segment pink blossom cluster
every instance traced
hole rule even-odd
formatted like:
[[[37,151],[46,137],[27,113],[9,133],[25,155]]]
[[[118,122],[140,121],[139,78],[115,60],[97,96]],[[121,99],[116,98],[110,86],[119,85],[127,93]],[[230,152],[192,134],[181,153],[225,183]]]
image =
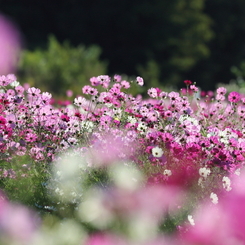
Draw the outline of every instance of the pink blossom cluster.
[[[71,105],[55,107],[52,103],[52,95],[37,88],[21,86],[16,80],[15,75],[0,76],[0,148],[1,178],[15,178],[16,174],[11,167],[11,160],[17,156],[28,156],[31,162],[22,167],[32,168],[30,163],[40,164],[45,167],[51,164],[56,165],[61,161],[61,153],[68,151],[70,155],[61,163],[63,171],[56,171],[56,182],[62,183],[54,190],[57,195],[64,196],[65,192],[77,197],[77,211],[81,222],[86,221],[97,231],[84,237],[83,244],[87,245],[134,244],[147,245],[170,244],[214,244],[243,244],[245,240],[244,233],[244,218],[240,219],[244,204],[244,177],[243,168],[245,157],[245,141],[244,136],[245,120],[245,98],[235,91],[228,94],[225,88],[218,88],[213,99],[199,99],[199,88],[189,80],[185,82],[192,93],[166,92],[158,88],[150,88],[148,92],[149,98],[144,98],[139,95],[133,96],[127,91],[131,86],[131,82],[124,80],[119,74],[112,77],[106,75],[90,78],[90,84],[82,87],[82,95],[76,97]],[[83,169],[85,174],[94,168],[113,168],[116,164],[126,167],[126,179],[122,179],[123,171],[116,172],[115,183],[110,186],[102,186],[99,191],[83,190],[87,198],[81,202],[79,193],[75,193],[80,187],[72,173],[73,169],[79,175],[77,169]],[[169,215],[172,219],[180,213],[188,217],[180,218],[174,224],[178,229],[173,236],[164,234],[162,230]],[[142,182],[127,171],[130,164],[139,168],[146,177]],[[0,226],[4,215],[5,202],[0,202]],[[144,84],[143,78],[137,77],[135,83],[141,86]],[[75,226],[77,231],[79,225],[75,222],[68,223]],[[67,189],[61,190],[64,183],[68,184]],[[24,213],[24,221],[29,213]],[[71,163],[74,158],[77,164]],[[217,230],[218,224],[222,226]]]
[[[102,160],[103,164],[111,164],[110,156],[115,156],[121,159],[130,159],[141,167],[149,166],[158,166],[158,171],[153,171],[149,181],[178,183],[188,185],[203,177],[199,173],[199,169],[204,167],[211,170],[210,176],[216,176],[218,171],[224,175],[229,175],[242,167],[245,159],[244,121],[245,115],[245,98],[236,92],[232,92],[226,97],[226,88],[217,88],[216,99],[206,101],[198,98],[199,89],[193,84],[188,88],[193,91],[193,95],[188,97],[178,92],[165,92],[158,88],[150,88],[148,91],[149,99],[143,98],[139,95],[134,97],[127,92],[132,83],[122,79],[118,74],[112,78],[106,75],[90,78],[91,84],[83,87],[81,96],[77,96],[72,104],[58,108],[51,104],[52,95],[37,88],[33,87],[26,88],[18,84],[15,75],[0,76],[0,85],[2,89],[0,96],[0,148],[1,158],[10,161],[14,155],[28,155],[36,162],[47,164],[52,162],[57,154],[71,148],[82,148],[82,152],[86,149],[103,152],[108,159]],[[9,169],[2,169],[2,176],[11,177],[8,173]],[[135,82],[142,86],[144,82],[141,77],[137,77]],[[171,175],[167,176],[163,174],[165,170],[171,170]],[[110,135],[110,140],[103,138]]]

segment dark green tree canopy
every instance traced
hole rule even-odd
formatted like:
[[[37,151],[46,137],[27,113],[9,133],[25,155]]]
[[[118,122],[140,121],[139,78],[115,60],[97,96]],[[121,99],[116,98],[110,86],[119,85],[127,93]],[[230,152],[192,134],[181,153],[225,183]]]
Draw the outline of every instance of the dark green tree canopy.
[[[214,86],[215,82],[228,82],[232,77],[230,70],[231,66],[240,64],[244,56],[245,50],[244,40],[245,36],[245,2],[241,0],[136,0],[122,0],[70,0],[34,1],[0,0],[0,12],[9,15],[18,24],[26,39],[26,48],[31,49],[46,46],[49,34],[53,34],[61,42],[68,39],[73,46],[81,44],[88,46],[95,44],[101,47],[102,53],[101,58],[109,61],[109,74],[120,73],[125,73],[129,75],[148,74],[148,79],[167,84],[176,84],[186,79],[197,81],[199,85],[207,89]],[[149,71],[154,65],[153,74]]]

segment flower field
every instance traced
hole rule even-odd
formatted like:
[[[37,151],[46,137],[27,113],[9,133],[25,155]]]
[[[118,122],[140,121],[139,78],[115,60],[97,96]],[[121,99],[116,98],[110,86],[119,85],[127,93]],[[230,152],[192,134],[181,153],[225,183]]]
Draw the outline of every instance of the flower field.
[[[144,78],[138,77],[133,81],[127,81],[118,75],[111,77],[104,75],[90,78],[90,84],[83,87],[80,94],[67,103],[56,104],[51,94],[26,84],[21,85],[13,74],[0,76],[0,180],[2,192],[0,202],[0,244],[40,244],[131,245],[196,245],[245,244],[245,174],[243,169],[245,161],[245,96],[236,92],[227,93],[226,88],[220,87],[210,96],[204,96],[197,86],[187,79],[183,84],[186,87],[178,91],[165,92],[157,88],[149,88],[147,96],[129,94],[131,86],[144,86]]]

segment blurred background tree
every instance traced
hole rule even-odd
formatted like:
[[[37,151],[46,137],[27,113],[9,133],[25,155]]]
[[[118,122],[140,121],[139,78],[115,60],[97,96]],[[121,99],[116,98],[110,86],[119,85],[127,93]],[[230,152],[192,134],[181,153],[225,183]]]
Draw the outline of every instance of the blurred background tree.
[[[22,2],[15,0],[0,0],[0,11],[10,16],[19,26],[26,39],[26,49],[31,50],[46,48],[48,37],[52,33],[61,44],[67,39],[72,46],[84,45],[88,47],[94,45],[100,47],[102,52],[99,59],[108,61],[108,74],[126,74],[130,76],[145,75],[146,87],[154,86],[167,87],[182,86],[183,80],[189,79],[197,82],[199,86],[206,90],[215,88],[215,84],[222,82],[227,83],[236,76],[229,70],[233,65],[238,66],[244,58],[245,48],[245,2],[241,0],[139,0],[132,1],[128,0],[119,1],[113,0],[66,0],[60,1],[56,0],[50,1],[44,0],[36,2],[29,0]]]
[[[19,64],[19,80],[23,83],[28,83],[32,86],[38,87],[45,91],[51,92],[52,94],[59,95],[65,94],[66,90],[72,90],[77,92],[81,92],[83,86],[88,84],[90,77],[97,76],[106,73],[106,63],[99,60],[101,52],[100,48],[97,46],[93,46],[87,47],[80,45],[77,47],[73,47],[67,42],[60,44],[54,36],[49,36],[48,45],[47,49],[36,49],[33,51],[25,50],[22,54]]]
[[[241,0],[206,0],[204,12],[213,20],[212,29],[215,34],[214,38],[209,43],[210,54],[209,58],[201,61],[186,74],[189,78],[195,80],[206,90],[215,88],[217,84],[221,83],[226,84],[230,82],[230,80],[236,79],[235,73],[231,71],[231,67],[236,66],[240,66],[240,64],[245,58],[245,1]]]

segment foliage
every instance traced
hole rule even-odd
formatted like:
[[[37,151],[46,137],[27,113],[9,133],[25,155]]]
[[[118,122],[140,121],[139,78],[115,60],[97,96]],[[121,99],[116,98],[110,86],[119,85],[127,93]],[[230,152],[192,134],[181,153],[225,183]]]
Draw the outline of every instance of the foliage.
[[[55,1],[48,5],[45,1],[35,4],[30,1],[26,5],[17,1],[11,1],[11,5],[7,0],[2,0],[3,4],[2,9],[8,14],[15,17],[28,41],[28,48],[44,46],[46,40],[46,36],[52,33],[61,41],[68,39],[73,45],[77,45],[82,42],[86,45],[96,44],[103,50],[102,57],[109,61],[108,73],[113,74],[120,74],[125,73],[131,76],[138,75],[137,66],[147,67],[148,62],[155,61],[159,67],[159,80],[161,84],[168,85],[180,85],[181,81],[189,77],[185,74],[189,71],[202,60],[207,58],[217,49],[218,45],[211,50],[209,44],[214,34],[212,29],[220,16],[216,14],[209,17],[210,9],[206,10],[206,1],[202,0],[175,0],[171,1],[167,0],[140,0],[134,1],[126,0],[122,1],[100,0],[95,0],[88,3],[84,1],[65,1],[59,2]],[[203,80],[203,76],[202,69],[199,69],[200,76],[198,81]],[[149,87],[153,81],[145,79]],[[27,14],[33,21],[26,21]],[[207,84],[208,79],[201,82]],[[31,14],[28,10],[28,7],[32,9]],[[216,10],[218,4],[212,9]],[[43,16],[45,16],[46,21],[43,21]],[[105,73],[100,70],[100,74]],[[208,73],[207,69],[204,73]],[[96,73],[92,75],[100,75]]]
[[[197,81],[204,90],[215,89],[216,85],[221,83],[226,84],[236,77],[231,71],[232,66],[238,66],[244,59],[245,46],[243,41],[245,36],[244,15],[245,17],[245,2],[241,0],[236,0],[232,1],[226,0],[205,0],[205,6],[204,13],[208,15],[212,20],[212,29],[215,34],[214,38],[209,44],[210,54],[209,58],[200,62],[191,71],[186,74],[188,78]]]
[[[245,74],[245,61],[241,62],[239,66],[232,66],[231,69],[232,74],[235,76],[235,79],[232,79],[228,82],[230,83],[219,83],[218,82],[217,87],[224,87],[226,88],[228,92],[236,91],[242,94],[245,94],[245,80],[244,82]]]
[[[44,207],[51,203],[47,196],[47,192],[46,185],[49,175],[47,171],[47,167],[34,162],[27,154],[23,156],[15,156],[10,160],[12,162],[0,161],[1,171],[1,176],[2,176],[0,188],[5,191],[5,195],[6,194],[10,200],[24,204],[32,208],[34,208],[41,213],[46,211]]]
[[[99,58],[101,51],[98,46],[93,46],[87,47],[80,45],[75,48],[73,47],[67,42],[60,44],[54,36],[50,36],[47,49],[43,50],[39,49],[32,51],[24,50],[19,65],[19,76],[22,81],[33,86],[39,87],[44,90],[52,92],[55,95],[64,96],[66,90],[70,89],[77,92],[87,83],[92,75],[98,75],[106,72],[106,63],[99,60]]]
[[[52,32],[60,41],[69,40],[73,46],[83,43],[87,46],[94,44],[99,45],[102,50],[102,57],[109,61],[109,74],[124,73],[135,76],[138,72],[137,67],[142,66],[147,70],[147,63],[153,60],[158,64],[160,71],[159,81],[163,84],[173,81],[180,86],[182,80],[189,79],[196,81],[205,90],[214,90],[217,83],[227,83],[234,77],[230,70],[233,65],[238,66],[244,58],[244,41],[245,32],[244,23],[245,9],[243,0],[208,0],[204,1],[178,0],[170,1],[166,0],[120,1],[105,0],[105,1],[96,0],[89,2],[75,0],[58,2],[58,1],[49,2],[43,1],[36,3],[30,1],[23,3],[16,0],[1,0],[1,11],[15,20],[26,39],[27,48],[45,47],[47,36]],[[150,87],[151,81],[145,78]],[[44,15],[46,21],[42,20]]]

